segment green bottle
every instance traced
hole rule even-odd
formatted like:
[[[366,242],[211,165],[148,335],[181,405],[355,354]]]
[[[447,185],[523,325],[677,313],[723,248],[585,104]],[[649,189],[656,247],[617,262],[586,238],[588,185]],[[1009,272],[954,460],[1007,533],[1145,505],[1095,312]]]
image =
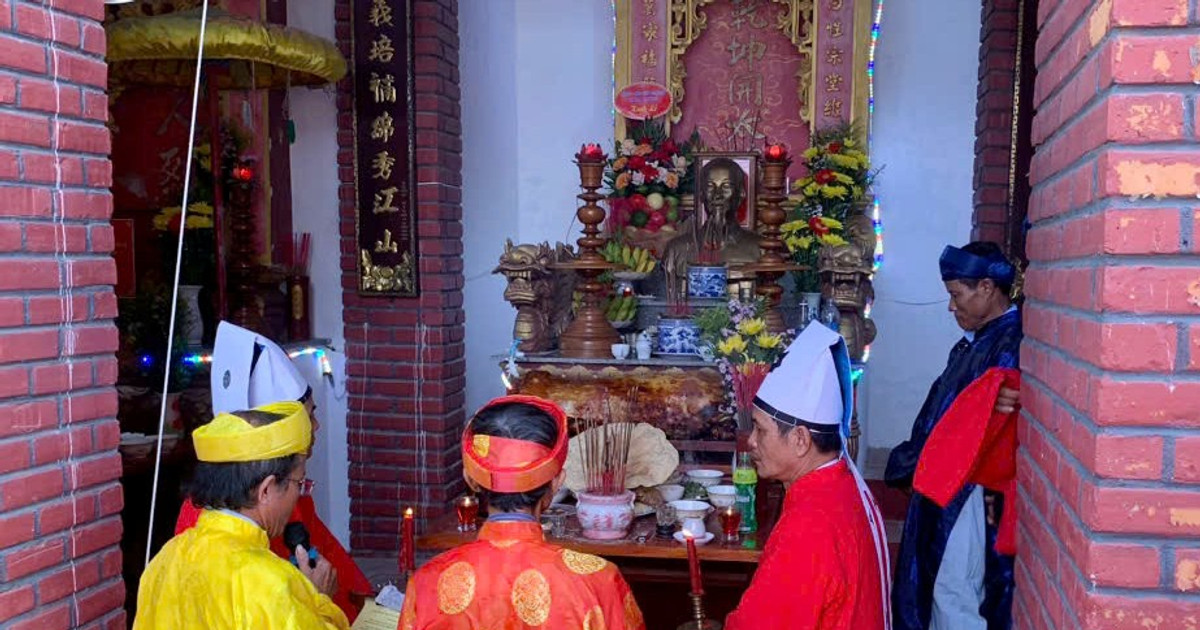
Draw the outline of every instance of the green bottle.
[[[736,504],[742,516],[739,531],[743,533],[755,532],[757,528],[756,515],[756,496],[757,474],[749,452],[742,452],[737,454],[737,462],[733,474],[733,480],[736,490]]]

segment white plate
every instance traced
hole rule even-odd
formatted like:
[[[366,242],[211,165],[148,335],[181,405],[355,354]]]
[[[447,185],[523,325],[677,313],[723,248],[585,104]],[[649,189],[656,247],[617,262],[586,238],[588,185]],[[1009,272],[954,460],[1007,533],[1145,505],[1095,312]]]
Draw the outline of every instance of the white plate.
[[[704,536],[695,539],[695,544],[698,546],[703,546],[712,540],[716,536],[711,532],[706,532]],[[686,544],[686,540],[682,531],[674,533],[674,539],[682,544]]]

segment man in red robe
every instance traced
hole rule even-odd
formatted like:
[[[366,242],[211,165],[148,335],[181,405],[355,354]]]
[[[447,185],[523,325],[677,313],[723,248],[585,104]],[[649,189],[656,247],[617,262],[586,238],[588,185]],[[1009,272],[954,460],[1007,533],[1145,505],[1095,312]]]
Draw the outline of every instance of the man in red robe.
[[[213,356],[211,375],[213,415],[253,408],[277,402],[298,401],[302,403],[312,422],[313,441],[319,427],[311,388],[283,349],[264,337],[224,321],[219,324]],[[370,583],[347,551],[317,515],[312,495],[306,494],[299,497],[288,523],[302,523],[309,534],[310,548],[332,565],[337,586],[333,599],[352,623],[357,616],[363,600],[373,592]],[[174,531],[177,535],[195,526],[202,511],[189,500],[184,500]],[[311,550],[288,549],[281,535],[270,540],[272,550],[283,559],[308,558]],[[306,455],[311,456],[311,444]]]
[[[467,425],[462,440],[464,476],[489,507],[489,516],[476,540],[439,555],[417,571],[409,583],[399,623],[399,630],[463,630],[479,628],[527,628],[609,630],[645,630],[641,612],[618,569],[602,558],[565,549],[545,542],[538,517],[560,485],[567,452],[567,422],[565,413],[552,402],[530,396],[509,396],[489,402]]]
[[[849,356],[841,336],[822,325],[810,325],[793,341],[783,362],[765,379],[753,404],[754,429],[749,442],[759,477],[783,481],[787,488],[781,516],[772,532],[751,583],[736,610],[726,619],[726,630],[883,630],[891,627],[887,595],[890,590],[886,538],[879,510],[843,446],[853,409]]]

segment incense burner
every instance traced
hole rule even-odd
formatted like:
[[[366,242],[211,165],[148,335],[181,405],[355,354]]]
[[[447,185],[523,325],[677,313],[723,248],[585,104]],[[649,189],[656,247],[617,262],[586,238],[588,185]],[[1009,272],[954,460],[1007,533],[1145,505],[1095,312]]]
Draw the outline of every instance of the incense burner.
[[[633,506],[635,495],[631,490],[615,495],[606,495],[583,492],[577,493],[578,504],[577,517],[582,527],[582,533],[584,537],[597,540],[611,540],[624,538],[634,517]]]

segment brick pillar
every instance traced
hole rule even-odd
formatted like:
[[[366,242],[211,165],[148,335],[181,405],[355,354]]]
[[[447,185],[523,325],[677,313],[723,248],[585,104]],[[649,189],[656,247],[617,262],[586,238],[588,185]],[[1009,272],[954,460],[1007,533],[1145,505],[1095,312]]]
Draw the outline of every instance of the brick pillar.
[[[1017,33],[1017,0],[983,0],[977,96],[974,184],[974,206],[972,239],[1004,243],[1009,201],[1009,179]]]
[[[104,125],[107,109],[103,4],[95,2],[54,2],[55,11],[30,3],[0,3],[0,181],[0,393],[0,597],[0,626],[7,628],[124,628],[120,509],[122,500],[116,391],[115,267],[112,257],[110,136]]]
[[[349,382],[348,421],[350,458],[351,545],[355,552],[395,554],[399,543],[401,506],[416,505],[422,521],[449,511],[451,498],[463,488],[458,444],[464,420],[465,381],[461,203],[461,133],[459,99],[457,0],[413,0],[414,85],[420,290],[419,299],[360,297],[356,293],[353,156],[351,80],[339,84],[339,162],[345,333]],[[338,0],[336,5],[337,34],[342,51],[350,58],[350,0]]]
[[[1195,239],[1200,191],[1200,148],[1196,143],[1194,82],[1200,74],[1194,46],[1200,38],[1196,9],[1185,0],[1106,0],[1091,2],[1044,0],[1039,11],[1038,70],[1030,221],[1026,341],[1022,357],[1026,380],[1019,481],[1023,499],[1017,576],[1019,628],[1124,630],[1193,627],[1200,613],[1200,444],[1200,273]]]

